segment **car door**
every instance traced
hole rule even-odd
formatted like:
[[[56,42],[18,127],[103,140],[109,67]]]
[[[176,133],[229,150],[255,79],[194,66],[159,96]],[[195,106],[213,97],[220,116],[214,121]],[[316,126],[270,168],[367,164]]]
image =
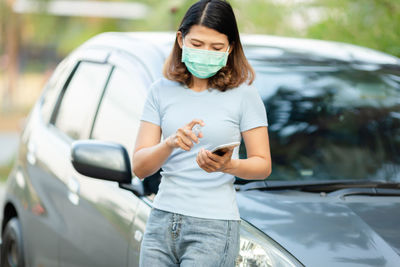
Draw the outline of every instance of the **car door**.
[[[80,174],[75,170],[71,168],[71,174],[79,185],[79,204],[75,205],[73,212],[74,219],[86,215],[85,222],[72,221],[73,228],[85,238],[77,238],[75,246],[69,246],[76,249],[69,249],[70,255],[65,251],[60,251],[61,255],[65,254],[61,266],[127,266],[128,256],[128,247],[131,240],[131,227],[139,201],[138,197],[130,191],[119,187],[118,183],[89,177]],[[131,158],[139,123],[139,119],[146,95],[146,90],[150,83],[150,78],[142,65],[133,58],[127,59],[127,55],[113,52],[108,59],[108,63],[113,65],[112,71],[96,113],[92,129],[89,138],[98,140],[116,142],[124,145]]]
[[[96,251],[97,247],[95,241],[86,250],[82,248],[91,238],[104,230],[98,224],[90,212],[92,208],[85,199],[80,197],[80,185],[79,180],[74,172],[70,159],[70,151],[71,145],[74,140],[85,139],[89,136],[93,122],[93,118],[97,111],[98,104],[102,95],[112,69],[112,66],[100,60],[83,60],[78,61],[76,69],[67,86],[62,92],[57,106],[51,120],[53,128],[54,135],[57,135],[63,144],[62,148],[58,152],[58,157],[62,158],[58,167],[64,171],[60,176],[65,186],[65,190],[59,200],[59,213],[62,220],[59,233],[59,266],[101,266],[93,263],[97,263]],[[88,250],[91,252],[87,256]]]
[[[154,78],[152,77],[145,64],[140,58],[130,54],[115,51],[109,58],[109,62],[117,66],[114,70],[104,98],[101,106],[104,110],[103,115],[100,108],[91,138],[109,141],[115,141],[124,145],[127,149],[130,158],[132,158],[136,137],[139,129],[142,110],[145,102],[149,87]],[[139,266],[140,246],[148,217],[150,213],[152,205],[152,200],[157,192],[160,181],[159,171],[142,182],[137,177],[133,177],[133,184],[138,183],[142,183],[144,190],[144,195],[138,196],[131,194],[129,201],[135,204],[135,213],[131,220],[129,233],[128,266],[133,267]],[[152,60],[151,55],[146,55],[147,59]]]
[[[140,117],[147,93],[147,89],[151,83],[151,77],[141,63],[133,56],[129,54],[116,51],[109,57],[109,62],[115,66],[109,83],[107,87],[95,121],[91,138],[99,140],[116,142],[124,145],[128,152],[130,158],[132,158],[134,146],[140,123]],[[93,179],[86,184],[87,190],[94,187],[103,187],[106,194],[101,191],[92,191],[93,199],[102,199],[104,203],[109,203],[103,207],[106,213],[111,215],[115,218],[120,218],[120,225],[124,225],[123,232],[119,235],[114,236],[121,244],[128,245],[134,239],[136,233],[136,238],[140,237],[140,233],[132,232],[132,225],[138,205],[140,205],[140,200],[138,196],[124,189],[118,188],[117,183]],[[125,250],[130,267],[132,261],[137,262],[138,254],[138,250]],[[120,212],[122,212],[129,216],[122,218]],[[134,181],[141,183],[137,177],[133,177]],[[111,263],[107,266],[118,266]]]
[[[75,67],[74,59],[66,58],[59,64],[46,85],[37,103],[31,112],[28,122],[21,137],[20,152],[22,156],[20,160],[21,166],[17,174],[17,179],[24,189],[24,194],[18,194],[25,209],[20,213],[23,231],[24,247],[26,260],[26,264],[30,266],[58,266],[58,235],[63,219],[60,213],[62,209],[60,200],[65,192],[65,185],[60,177],[64,176],[66,160],[62,155],[67,151],[62,140],[52,131],[52,127],[48,124],[52,110],[62,89]]]

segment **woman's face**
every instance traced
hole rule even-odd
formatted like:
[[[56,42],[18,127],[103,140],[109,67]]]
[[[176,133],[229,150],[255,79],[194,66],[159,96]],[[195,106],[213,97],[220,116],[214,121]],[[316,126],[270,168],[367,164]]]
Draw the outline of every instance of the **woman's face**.
[[[200,49],[215,51],[225,52],[228,48],[229,43],[226,35],[219,32],[213,29],[204,26],[198,25],[193,25],[190,29],[188,33],[184,37],[185,46],[193,48]],[[182,34],[179,30],[177,33],[177,39],[180,47],[182,48],[183,43],[182,42]],[[231,52],[232,48],[231,46],[228,52]]]

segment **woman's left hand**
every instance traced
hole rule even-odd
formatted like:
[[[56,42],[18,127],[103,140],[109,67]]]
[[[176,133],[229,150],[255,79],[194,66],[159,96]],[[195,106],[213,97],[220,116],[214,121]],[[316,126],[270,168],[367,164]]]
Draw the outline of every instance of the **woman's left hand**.
[[[196,160],[199,166],[207,172],[215,172],[220,171],[222,172],[231,166],[231,157],[233,152],[233,148],[229,149],[223,156],[219,156],[216,154],[210,153],[212,152],[201,147],[201,149],[197,155]]]

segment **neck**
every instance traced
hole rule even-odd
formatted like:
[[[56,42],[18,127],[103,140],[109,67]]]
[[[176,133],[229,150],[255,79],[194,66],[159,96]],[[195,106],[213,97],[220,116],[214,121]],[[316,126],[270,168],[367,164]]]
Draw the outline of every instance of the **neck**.
[[[208,79],[201,79],[193,75],[192,76],[191,86],[190,84],[189,88],[195,91],[202,91],[208,88]]]

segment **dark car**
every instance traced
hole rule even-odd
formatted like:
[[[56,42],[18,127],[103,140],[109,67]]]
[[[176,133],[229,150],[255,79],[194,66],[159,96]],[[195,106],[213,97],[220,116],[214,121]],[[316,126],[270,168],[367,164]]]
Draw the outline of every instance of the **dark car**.
[[[238,177],[235,182],[237,200],[242,220],[241,226],[240,254],[237,259],[238,266],[400,266],[400,59],[366,48],[334,42],[255,35],[241,35],[246,55],[256,72],[255,84],[266,106],[272,158],[272,174],[267,180],[245,180]],[[59,64],[30,113],[20,137],[20,144],[16,162],[8,178],[3,208],[1,266],[138,266],[140,245],[152,204],[160,182],[160,171],[142,181],[133,175],[130,164],[143,106],[150,84],[161,76],[162,65],[174,43],[175,33],[124,33],[108,32],[94,37],[75,50]],[[243,141],[240,148],[240,157],[245,159],[246,153]]]

